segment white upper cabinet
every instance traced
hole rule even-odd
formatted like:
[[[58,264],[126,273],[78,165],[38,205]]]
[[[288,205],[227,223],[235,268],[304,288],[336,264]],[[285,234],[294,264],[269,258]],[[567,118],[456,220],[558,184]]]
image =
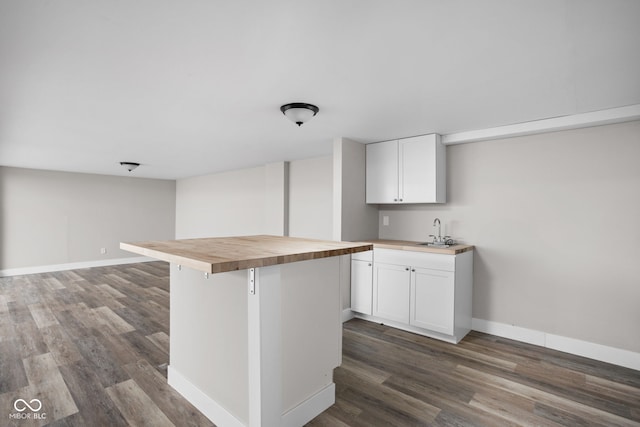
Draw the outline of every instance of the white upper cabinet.
[[[366,202],[372,204],[425,203],[446,203],[446,150],[440,139],[440,135],[431,134],[422,136],[370,144],[366,145]]]

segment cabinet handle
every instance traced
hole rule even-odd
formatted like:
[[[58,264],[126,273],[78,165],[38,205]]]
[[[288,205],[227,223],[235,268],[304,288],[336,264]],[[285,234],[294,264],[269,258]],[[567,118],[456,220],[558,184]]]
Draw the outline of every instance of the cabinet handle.
[[[401,202],[404,200],[402,198],[398,200]]]
[[[408,266],[407,268],[406,266],[405,271],[409,271],[410,270]]]
[[[414,272],[417,270],[413,269],[410,271]]]
[[[394,201],[398,201],[398,199],[396,198],[394,198]]]
[[[368,266],[372,266],[372,264],[370,263],[368,263]]]

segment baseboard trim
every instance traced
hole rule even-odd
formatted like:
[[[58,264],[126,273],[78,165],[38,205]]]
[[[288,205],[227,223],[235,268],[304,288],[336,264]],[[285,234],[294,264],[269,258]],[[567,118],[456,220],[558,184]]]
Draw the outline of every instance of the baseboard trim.
[[[187,379],[169,365],[168,368],[168,384],[175,389],[210,420],[217,425],[235,427],[243,427],[246,425],[209,397]]]
[[[474,318],[472,321],[472,329],[478,331],[501,337],[532,344],[616,365],[640,371],[640,354],[630,351],[585,341],[506,324],[503,323]]]
[[[545,333],[533,330],[497,322],[473,318],[472,321],[472,330],[518,341],[545,347]]]
[[[79,262],[60,264],[39,266],[7,269],[0,270],[0,277],[5,277],[45,273],[70,270],[117,265],[155,261],[157,260],[149,257],[140,256],[142,257],[131,257]]]
[[[172,387],[216,425],[234,427],[244,427],[246,424],[241,421],[208,396],[178,372],[169,365],[168,368],[168,384]],[[335,384],[333,382],[309,398],[282,415],[282,427],[298,427],[304,425],[331,406],[335,403]]]
[[[361,319],[391,327],[427,337],[436,339],[453,344],[457,344],[469,331],[465,330],[462,336],[448,335],[403,323],[357,312],[353,312],[354,318]]]
[[[335,403],[335,384],[332,383],[317,393],[287,412],[282,415],[282,427],[298,427],[306,424],[318,415],[327,409]]]

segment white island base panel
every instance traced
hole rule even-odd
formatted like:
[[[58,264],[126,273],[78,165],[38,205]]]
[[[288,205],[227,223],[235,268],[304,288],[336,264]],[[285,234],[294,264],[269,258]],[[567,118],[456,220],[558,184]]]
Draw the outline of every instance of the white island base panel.
[[[170,314],[170,365],[168,369],[168,382],[172,386],[214,423],[220,426],[302,426],[335,402],[335,386],[333,382],[333,370],[341,364],[342,340],[340,289],[340,263],[349,261],[339,256],[208,275],[192,269],[171,265]]]

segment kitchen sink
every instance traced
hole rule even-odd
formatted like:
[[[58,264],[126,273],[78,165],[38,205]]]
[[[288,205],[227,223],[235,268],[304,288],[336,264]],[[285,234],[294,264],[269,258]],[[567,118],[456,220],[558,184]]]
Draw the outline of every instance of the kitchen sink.
[[[439,243],[427,242],[422,242],[424,243],[419,243],[418,245],[431,247],[440,248],[447,248],[451,246],[452,245]]]

